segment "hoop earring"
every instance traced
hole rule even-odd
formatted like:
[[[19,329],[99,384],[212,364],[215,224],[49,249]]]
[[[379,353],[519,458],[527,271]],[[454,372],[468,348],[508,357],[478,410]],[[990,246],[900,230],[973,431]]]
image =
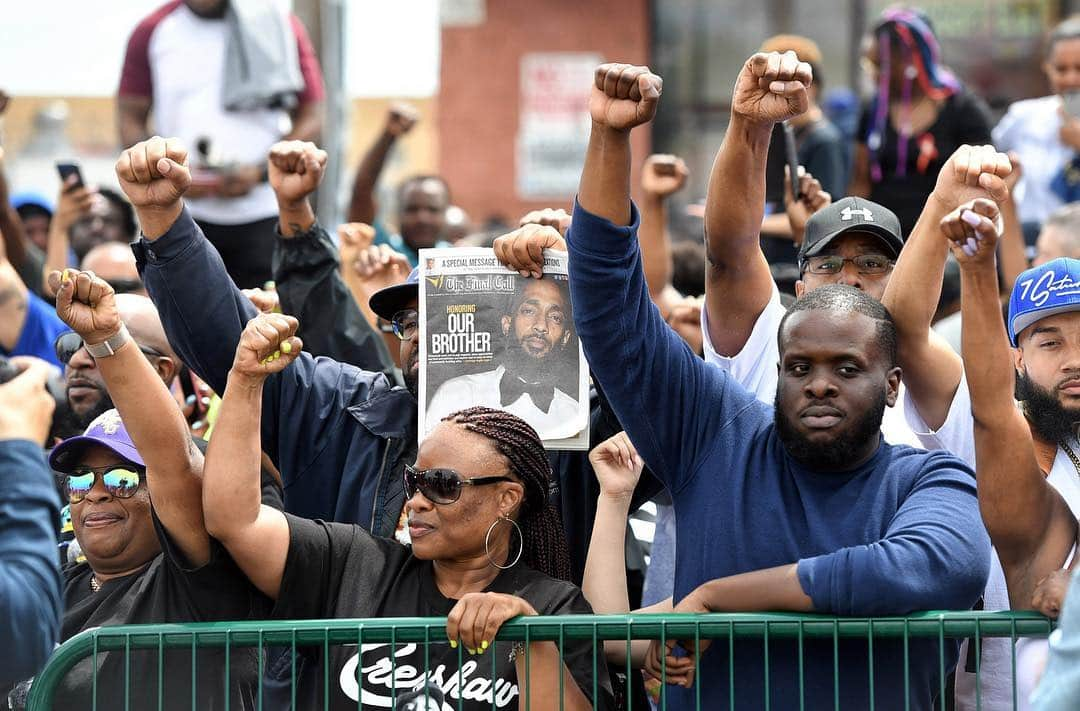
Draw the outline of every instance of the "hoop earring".
[[[488,528],[485,538],[485,552],[491,565],[501,570],[507,570],[515,566],[519,561],[522,555],[524,546],[524,540],[522,531],[518,523],[514,520],[505,516],[499,516]],[[496,525],[503,520],[508,521],[516,530],[518,534],[520,543],[519,549],[512,562],[507,565],[500,565],[494,561],[490,553],[490,536]]]

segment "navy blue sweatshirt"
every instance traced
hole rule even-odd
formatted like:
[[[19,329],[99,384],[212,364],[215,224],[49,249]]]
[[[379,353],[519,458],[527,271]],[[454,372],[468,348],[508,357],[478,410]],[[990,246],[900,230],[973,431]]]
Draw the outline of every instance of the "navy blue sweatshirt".
[[[639,216],[634,208],[630,226],[617,226],[576,206],[569,238],[571,291],[575,324],[593,373],[641,456],[671,492],[677,517],[677,552],[674,587],[676,602],[707,580],[798,562],[798,579],[818,612],[847,616],[888,616],[932,609],[970,609],[980,595],[988,574],[991,547],[978,510],[973,471],[954,456],[882,443],[872,458],[857,470],[824,473],[806,469],[788,455],[773,426],[773,412],[719,368],[703,363],[667,325],[648,297],[636,235]],[[798,650],[794,642],[769,641],[769,681],[765,681],[764,646],[750,641],[736,643],[733,665],[737,708],[763,708],[766,683],[776,708],[793,708],[798,698]],[[869,701],[867,640],[841,640],[838,647],[840,700],[842,708],[865,708]],[[833,642],[804,642],[804,683],[806,708],[833,707]],[[903,648],[900,643],[875,640],[873,647],[875,700],[889,709],[904,698]],[[911,708],[929,708],[940,678],[937,640],[919,640],[910,644]],[[701,659],[702,708],[727,708],[729,688],[728,644],[713,644]],[[671,708],[693,708],[696,690],[667,687]],[[958,644],[946,641],[945,670],[954,667]]]
[[[45,461],[40,445],[25,440],[2,440],[0,444],[0,649],[0,682],[21,681],[37,673],[53,650],[58,638],[62,611],[61,588],[56,532],[59,521],[59,505],[52,473]]]

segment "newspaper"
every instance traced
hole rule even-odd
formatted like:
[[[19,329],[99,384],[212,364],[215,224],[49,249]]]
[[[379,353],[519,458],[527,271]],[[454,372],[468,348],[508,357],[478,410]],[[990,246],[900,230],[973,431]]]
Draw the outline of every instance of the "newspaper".
[[[421,272],[419,299],[420,352],[419,357],[420,424],[421,440],[450,413],[477,405],[501,409],[519,416],[535,428],[548,449],[588,449],[589,384],[587,363],[574,329],[568,286],[567,253],[545,249],[543,278],[524,277],[499,263],[492,249],[477,248],[423,249],[418,256]]]

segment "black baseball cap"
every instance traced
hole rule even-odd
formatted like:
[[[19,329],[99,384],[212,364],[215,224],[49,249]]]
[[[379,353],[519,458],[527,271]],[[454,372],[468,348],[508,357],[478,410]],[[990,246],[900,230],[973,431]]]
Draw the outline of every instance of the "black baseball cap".
[[[879,204],[857,197],[846,197],[813,214],[806,224],[804,239],[798,254],[800,268],[808,258],[818,255],[832,240],[843,234],[855,232],[868,234],[878,237],[894,259],[899,256],[904,244],[904,239],[898,218],[891,210]]]
[[[419,297],[419,268],[414,268],[407,278],[406,282],[381,289],[370,296],[369,301],[369,306],[374,313],[386,321],[390,321],[397,312],[405,308],[411,302],[416,301]]]

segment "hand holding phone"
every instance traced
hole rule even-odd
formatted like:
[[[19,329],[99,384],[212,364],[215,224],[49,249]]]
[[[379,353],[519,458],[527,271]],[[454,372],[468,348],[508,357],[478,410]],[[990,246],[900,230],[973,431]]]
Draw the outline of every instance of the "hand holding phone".
[[[85,184],[80,169],[79,164],[73,161],[63,162],[65,161],[59,161],[55,164],[64,190],[72,188],[83,187]],[[67,183],[71,175],[76,176],[77,181],[70,185]]]

